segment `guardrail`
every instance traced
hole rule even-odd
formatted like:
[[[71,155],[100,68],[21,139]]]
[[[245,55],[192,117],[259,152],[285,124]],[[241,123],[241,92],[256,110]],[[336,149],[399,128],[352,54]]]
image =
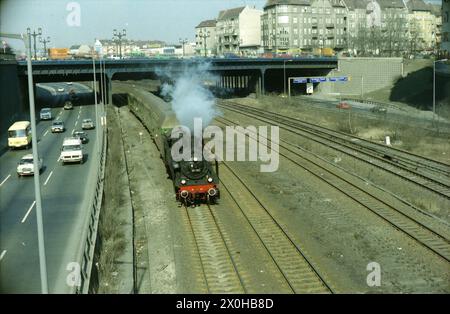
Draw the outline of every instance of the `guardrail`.
[[[364,99],[360,99],[356,98],[344,97],[346,98],[342,98],[342,100],[347,101],[353,101],[366,104],[370,104],[376,106],[381,106],[387,108],[391,108],[402,111],[406,111],[406,110],[402,108],[391,103],[388,103],[370,100]]]
[[[80,280],[71,293],[84,294],[88,293],[89,289],[91,275],[94,258],[94,252],[96,244],[99,219],[100,212],[102,204],[104,179],[105,177],[106,153],[107,143],[107,128],[105,127],[103,131],[103,136],[101,139],[102,143],[101,144],[102,147],[99,158],[99,166],[97,173],[97,178],[95,192],[91,204],[91,210],[87,220],[88,220],[82,234],[81,239],[85,239],[81,247],[77,260],[80,266]]]

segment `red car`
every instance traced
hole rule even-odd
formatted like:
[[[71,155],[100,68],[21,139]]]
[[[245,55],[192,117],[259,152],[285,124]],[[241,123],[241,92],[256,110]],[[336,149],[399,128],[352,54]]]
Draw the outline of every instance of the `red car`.
[[[335,108],[342,109],[351,109],[351,106],[346,102],[341,102],[335,106],[337,107]]]

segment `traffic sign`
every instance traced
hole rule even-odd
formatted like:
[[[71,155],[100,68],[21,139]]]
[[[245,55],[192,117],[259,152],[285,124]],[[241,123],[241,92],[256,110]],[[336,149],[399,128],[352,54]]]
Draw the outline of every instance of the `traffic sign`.
[[[293,83],[307,83],[307,78],[295,78],[294,80],[293,78]]]

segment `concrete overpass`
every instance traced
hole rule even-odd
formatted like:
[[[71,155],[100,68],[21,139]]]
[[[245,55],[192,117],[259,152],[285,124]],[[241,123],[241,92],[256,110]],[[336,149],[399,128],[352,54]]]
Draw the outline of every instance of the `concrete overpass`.
[[[316,58],[276,58],[272,59],[264,58],[206,59],[202,58],[186,59],[143,59],[105,60],[107,95],[111,97],[111,80],[167,79],[172,75],[186,70],[190,68],[201,67],[207,71],[217,74],[220,78],[217,87],[230,88],[244,88],[257,92],[263,93],[268,89],[283,86],[284,70],[287,76],[324,75],[337,67],[338,63],[336,57],[318,57]],[[33,75],[35,83],[66,81],[91,81],[93,76],[93,63],[91,59],[79,60],[33,61]],[[18,73],[20,80],[24,81],[27,73],[26,62],[22,61],[18,63]],[[99,62],[96,61],[96,74],[99,75]]]

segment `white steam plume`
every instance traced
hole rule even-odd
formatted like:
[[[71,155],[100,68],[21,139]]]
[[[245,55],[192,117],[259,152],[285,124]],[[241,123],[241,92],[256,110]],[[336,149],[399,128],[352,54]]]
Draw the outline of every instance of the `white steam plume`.
[[[208,64],[204,64],[185,69],[179,76],[172,78],[174,85],[164,84],[161,91],[163,96],[171,96],[171,100],[172,108],[175,113],[177,118],[181,124],[192,130],[194,118],[201,118],[204,128],[208,126],[213,119],[218,113],[215,106],[215,98],[210,90],[204,86],[204,81],[215,82],[216,78],[207,72]]]

